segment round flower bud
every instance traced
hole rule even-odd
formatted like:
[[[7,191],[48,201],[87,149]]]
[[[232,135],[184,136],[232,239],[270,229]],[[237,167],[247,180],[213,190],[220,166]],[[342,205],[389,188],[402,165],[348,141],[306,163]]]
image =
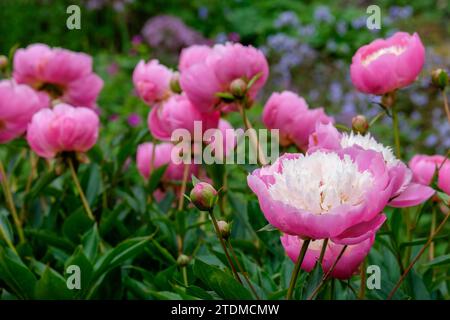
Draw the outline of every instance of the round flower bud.
[[[199,182],[201,183],[196,184],[190,193],[190,197],[192,202],[199,210],[203,211],[207,211],[212,210],[215,204],[217,197],[217,192],[214,187],[209,184],[204,182]]]
[[[245,94],[246,88],[247,90],[247,85],[245,81],[239,78],[232,81],[230,85],[230,92],[234,97],[238,98],[242,98]]]
[[[0,70],[5,70],[8,65],[8,58],[6,56],[2,55],[0,55]]]
[[[448,75],[446,71],[443,69],[439,68],[433,70],[431,76],[432,84],[442,90],[443,89],[448,85]]]
[[[178,94],[182,92],[182,91],[179,80],[180,79],[180,75],[178,72],[174,72],[171,78],[170,83],[170,87],[171,91]]]
[[[220,220],[216,223],[218,224],[219,231],[221,235],[222,238],[226,240],[228,239],[231,233],[231,228],[229,224],[226,221]]]
[[[354,132],[362,134],[362,135],[366,134],[369,128],[369,124],[365,116],[361,115],[358,115],[352,118],[352,129]]]
[[[177,265],[181,267],[184,267],[188,265],[190,261],[190,259],[187,255],[181,254],[177,259]]]

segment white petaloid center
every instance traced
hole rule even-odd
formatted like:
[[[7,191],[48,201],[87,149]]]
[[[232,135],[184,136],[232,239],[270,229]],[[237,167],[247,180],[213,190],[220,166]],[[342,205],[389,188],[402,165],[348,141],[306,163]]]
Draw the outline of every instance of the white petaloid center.
[[[344,133],[341,139],[340,144],[342,148],[350,147],[354,145],[357,145],[366,150],[373,150],[382,154],[385,161],[388,167],[392,167],[398,165],[399,161],[395,156],[391,148],[387,147],[382,144],[378,142],[368,133],[365,135],[355,134],[351,131],[350,135]]]
[[[397,56],[402,54],[406,49],[405,47],[401,46],[390,46],[392,47],[388,47],[380,49],[372,53],[365,57],[362,61],[363,66],[367,66],[374,61],[380,57],[386,54],[393,54]]]
[[[366,189],[373,183],[373,175],[368,171],[360,172],[357,166],[348,155],[342,159],[335,153],[316,152],[310,155],[300,157],[296,159],[287,159],[283,161],[283,168],[282,173],[274,173],[275,183],[269,187],[269,193],[273,199],[297,208],[316,214],[325,214],[334,208],[344,204],[353,205],[359,205],[363,200]]]

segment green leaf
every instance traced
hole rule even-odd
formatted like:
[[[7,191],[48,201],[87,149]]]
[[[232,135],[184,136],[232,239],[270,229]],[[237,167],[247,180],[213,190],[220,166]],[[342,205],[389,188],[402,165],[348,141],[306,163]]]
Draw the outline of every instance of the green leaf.
[[[13,241],[13,233],[12,228],[7,217],[8,217],[8,213],[4,210],[0,210],[0,241],[4,241],[6,236],[6,240],[12,243]]]
[[[226,92],[218,92],[214,95],[217,97],[225,101],[229,102],[234,101],[235,97],[230,93]]]
[[[62,300],[69,299],[73,298],[74,292],[68,289],[65,279],[59,274],[51,268],[47,266],[40,280],[36,283],[35,292],[35,299],[56,300]]]
[[[323,271],[321,265],[317,262],[313,270],[309,275],[307,281],[303,294],[303,298],[306,299],[312,294],[315,289],[320,283],[322,281],[323,275]]]
[[[58,177],[57,176],[53,169],[52,171],[43,174],[35,181],[34,182],[32,187],[28,194],[26,196],[24,201],[28,201],[37,197],[44,188],[49,185],[52,181],[56,179]]]
[[[49,230],[26,229],[24,231],[26,236],[35,239],[37,239],[43,242],[47,245],[52,246],[68,251],[73,251],[75,245],[70,241],[60,236]]]
[[[86,197],[90,206],[92,206],[94,203],[96,199],[99,194],[102,184],[102,179],[100,169],[98,165],[94,164],[90,166],[89,174],[89,178],[86,190]]]
[[[268,224],[262,228],[256,231],[259,232],[264,232],[277,231],[278,229],[272,225],[270,224]]]
[[[445,203],[450,205],[450,196],[443,192],[439,192],[438,190],[437,194],[440,199]]]
[[[228,273],[226,273],[218,268],[207,264],[201,260],[197,259],[194,265],[194,274],[209,288],[215,291],[218,295],[224,299],[247,300],[253,299],[251,293]]]
[[[34,296],[34,290],[37,280],[35,276],[12,250],[0,247],[0,277],[17,296],[22,299],[32,299]]]
[[[75,243],[79,243],[81,236],[91,228],[94,223],[86,214],[82,208],[79,210],[72,214],[64,221],[63,226],[63,232],[71,241]]]
[[[256,74],[252,79],[251,78],[247,85],[247,91],[249,91],[254,84],[262,75],[261,71],[260,73]]]
[[[162,177],[166,171],[168,165],[166,164],[154,170],[151,175],[148,184],[148,193],[151,194],[155,191],[158,186],[160,182]]]
[[[92,262],[94,261],[97,255],[99,245],[100,241],[100,236],[98,230],[97,224],[94,224],[94,225],[91,230],[90,230],[83,235],[82,240],[83,251],[86,257]]]
[[[450,264],[450,254],[448,254],[436,258],[429,262],[423,265],[426,267],[435,267]]]
[[[192,174],[191,176],[192,180],[193,186],[195,186],[199,183],[201,182],[196,176]]]
[[[78,266],[80,270],[80,274],[81,290],[74,290],[77,297],[83,297],[89,290],[93,274],[93,267],[91,263],[84,253],[83,249],[80,245],[75,251],[73,255],[66,261],[65,266],[65,272],[67,272],[69,266]],[[66,274],[66,277],[70,277],[72,274]]]

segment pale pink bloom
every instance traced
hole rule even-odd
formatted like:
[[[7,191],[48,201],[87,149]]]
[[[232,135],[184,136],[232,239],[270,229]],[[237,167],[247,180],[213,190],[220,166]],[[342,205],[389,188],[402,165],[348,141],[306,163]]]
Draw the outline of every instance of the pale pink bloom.
[[[378,39],[370,43],[359,48],[353,57],[350,69],[351,79],[354,85],[359,91],[370,94],[381,95],[406,86],[414,82],[422,69],[425,61],[425,49],[417,33],[410,35],[404,32],[398,32],[387,39]]]
[[[349,147],[357,146],[367,150],[372,150],[378,152],[382,155],[385,162],[388,168],[392,186],[392,190],[391,199],[389,205],[393,207],[408,207],[417,205],[426,201],[436,192],[433,189],[423,184],[412,182],[412,172],[403,162],[396,158],[390,147],[387,147],[377,141],[368,133],[365,135],[351,133],[349,134],[345,133],[341,134],[332,124],[318,124],[315,132],[309,137],[309,146],[308,153],[319,149],[336,150]]]
[[[190,67],[198,63],[203,63],[211,52],[212,50],[210,46],[204,45],[193,45],[183,49],[180,55],[178,68],[181,73],[186,70]]]
[[[139,145],[137,151],[137,158],[136,156],[137,167],[142,177],[148,179],[153,172],[155,170],[167,164],[167,168],[163,176],[163,181],[173,181],[171,180],[179,181],[183,179],[184,163],[176,164],[172,159],[172,152],[174,145],[166,142],[166,143],[157,144],[155,149],[153,143],[144,143]],[[198,171],[198,167],[193,164],[190,165],[189,178],[192,174],[197,175]],[[152,164],[152,159],[153,161],[153,167]]]
[[[159,102],[167,98],[170,94],[170,82],[172,75],[172,71],[165,66],[160,64],[158,60],[154,59],[146,63],[142,59],[137,65],[134,70],[132,78],[136,90],[140,98],[149,105]]]
[[[46,93],[52,98],[74,106],[83,106],[91,108],[95,108],[98,95],[103,86],[103,80],[92,71],[92,58],[88,55],[84,53],[75,52],[60,48],[51,48],[43,44],[33,44],[24,49],[17,50],[14,57],[14,64],[13,77],[19,83],[27,84],[31,86],[35,89]]]
[[[375,239],[375,234],[371,232],[371,235],[365,240],[359,243],[347,246],[343,254],[337,263],[330,275],[331,277],[341,279],[347,279],[357,272],[359,267],[369,253]],[[308,272],[312,271],[316,263],[319,259],[323,243],[323,240],[316,240],[310,242],[304,259],[301,266],[302,269]],[[281,238],[281,242],[289,258],[295,263],[297,260],[303,241],[298,237],[285,234]],[[343,249],[344,245],[329,241],[325,253],[322,263],[322,268],[324,273],[329,271]]]
[[[31,148],[40,156],[46,158],[52,158],[61,152],[86,152],[94,146],[98,138],[99,126],[99,120],[98,116],[93,110],[83,107],[75,107],[65,104],[58,104],[52,109],[45,109],[41,110],[34,115],[27,131],[27,141]]]
[[[249,90],[248,95],[250,99],[254,99],[256,95],[265,83],[269,73],[269,67],[266,59],[261,51],[251,46],[244,46],[238,43],[228,43],[224,45],[218,44],[213,47],[210,53],[202,63],[196,63],[182,72],[181,75],[180,83],[183,90],[194,105],[203,112],[208,112],[214,109],[228,106],[215,95],[219,92],[229,92],[231,82],[237,79],[241,79],[247,82],[257,75],[261,75]]]
[[[12,80],[2,80],[0,83],[0,143],[6,143],[24,134],[31,119],[34,114],[35,113],[48,105],[48,101],[41,100],[38,93],[36,93],[33,89],[26,85],[17,84]]]
[[[198,122],[197,126],[201,125],[202,131],[198,132],[201,134],[207,129],[217,127],[220,115],[219,112],[207,113],[202,113],[195,108],[187,98],[185,95],[172,95],[169,99],[154,107],[150,112],[148,118],[148,127],[153,136],[160,140],[166,141],[170,141],[173,132],[178,129],[186,129],[193,139],[194,136],[195,122]]]
[[[427,185],[430,185],[435,174],[437,174],[437,183],[438,187],[446,193],[450,195],[450,159],[440,155],[435,155],[431,156],[425,155],[416,155],[409,161],[409,166],[413,173],[413,179],[419,183]]]
[[[371,150],[364,150],[358,147],[351,147],[334,151],[317,151],[310,154],[284,154],[274,164],[254,171],[248,178],[248,184],[252,190],[258,197],[261,209],[269,223],[285,233],[313,239],[320,239],[329,238],[336,243],[352,244],[360,242],[371,236],[384,221],[385,217],[382,211],[387,204],[392,191],[392,187],[387,167],[381,154]]]
[[[308,143],[308,138],[314,131],[317,123],[334,123],[333,119],[325,114],[323,108],[309,109],[307,103],[303,98],[292,92],[288,91],[284,91],[280,93],[273,93],[265,105],[263,111],[262,120],[265,126],[269,129],[279,129],[280,135],[280,143],[283,147],[294,143],[302,150],[306,150]]]

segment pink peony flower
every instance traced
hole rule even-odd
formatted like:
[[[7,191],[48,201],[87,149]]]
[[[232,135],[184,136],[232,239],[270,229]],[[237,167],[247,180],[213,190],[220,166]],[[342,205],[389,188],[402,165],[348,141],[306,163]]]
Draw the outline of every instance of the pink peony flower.
[[[99,126],[99,119],[97,114],[89,108],[81,107],[76,108],[66,104],[58,104],[52,109],[45,109],[41,110],[34,115],[28,127],[27,134],[27,141],[31,148],[40,156],[46,158],[53,158],[60,152],[86,152],[94,146],[98,138]]]
[[[192,138],[194,135],[194,122],[196,121],[201,122],[203,133],[206,129],[217,127],[220,115],[219,112],[209,113],[208,114],[199,112],[190,102],[185,95],[174,95],[162,103],[151,110],[148,117],[148,127],[153,136],[160,140],[166,141],[170,141],[173,131],[177,129],[185,129],[190,133]]]
[[[319,150],[310,154],[284,154],[272,165],[255,170],[248,178],[248,184],[252,190],[258,197],[261,209],[269,223],[285,233],[313,239],[320,239],[329,238],[336,243],[353,244],[363,241],[369,237],[381,226],[385,219],[382,211],[386,205],[392,192],[389,173],[381,154],[371,150],[364,150],[359,147],[352,147],[331,152]]]
[[[204,140],[215,152],[214,157],[222,161],[226,158],[235,147],[237,143],[237,137],[235,133],[234,129],[229,122],[223,119],[219,119],[219,123],[217,128],[211,129],[205,132],[204,136]]]
[[[134,85],[140,98],[149,105],[165,100],[170,94],[170,82],[172,75],[172,71],[165,66],[160,64],[158,60],[155,59],[145,63],[142,59],[135,68],[132,76]]]
[[[422,69],[425,59],[425,50],[418,34],[414,33],[412,36],[404,32],[398,32],[387,39],[378,39],[370,43],[359,48],[353,57],[350,69],[351,79],[354,85],[359,91],[370,94],[381,95],[409,85],[414,82]]]
[[[251,88],[248,93],[250,99],[254,99],[256,95],[265,83],[269,73],[269,69],[267,61],[262,52],[251,46],[244,46],[238,43],[228,43],[224,45],[217,44],[213,47],[210,53],[202,63],[196,63],[187,69],[182,71],[181,76],[180,83],[183,90],[194,105],[203,112],[208,112],[214,109],[215,107],[226,106],[226,102],[220,100],[216,95],[219,92],[229,92],[231,83],[237,79],[241,79],[247,82],[257,75],[261,75]]]
[[[138,170],[143,178],[148,179],[155,168],[156,169],[164,165],[168,165],[163,177],[164,182],[173,180],[178,181],[183,179],[184,163],[177,164],[171,159],[173,147],[175,146],[170,143],[163,143],[156,145],[155,149],[153,143],[145,143],[138,146],[136,161]],[[189,174],[189,178],[192,174],[197,175],[198,171],[198,167],[192,163]],[[153,156],[153,148],[155,153]],[[152,159],[154,160],[153,165],[152,164]]]
[[[294,143],[302,150],[306,150],[310,134],[314,132],[317,123],[332,123],[335,121],[326,115],[323,108],[309,109],[304,99],[293,92],[288,91],[284,91],[280,93],[273,93],[264,107],[262,118],[264,125],[269,129],[280,129],[280,145],[287,146]]]
[[[181,73],[186,70],[192,66],[198,63],[203,63],[211,52],[212,50],[210,46],[204,45],[192,45],[192,46],[185,48],[181,51],[178,68]]]
[[[2,80],[0,83],[0,143],[6,143],[24,134],[31,119],[34,113],[47,106],[49,102],[44,99],[40,99],[39,94],[26,85],[17,84],[11,80]]]
[[[13,77],[19,83],[28,84],[37,90],[45,92],[50,97],[75,106],[85,106],[91,108],[96,108],[96,99],[103,86],[103,80],[92,71],[92,59],[89,55],[60,48],[51,48],[43,44],[33,44],[24,49],[17,50],[14,57],[14,64]]]
[[[330,275],[331,277],[341,279],[348,279],[356,272],[366,256],[368,255],[375,239],[375,234],[372,233],[367,239],[359,243],[347,247]],[[323,243],[323,240],[315,240],[310,243],[304,259],[301,266],[302,269],[308,272],[312,271],[316,263],[319,259]],[[289,258],[295,263],[297,260],[303,241],[298,237],[285,234],[281,238],[281,242]],[[329,240],[322,263],[323,272],[328,272],[338,257],[344,246],[330,241]]]
[[[351,133],[349,134],[346,133],[340,134],[336,128],[331,124],[318,124],[315,132],[309,137],[309,146],[308,153],[319,149],[336,150],[356,146],[360,147],[366,150],[372,150],[378,152],[382,155],[385,162],[389,170],[392,186],[391,200],[388,204],[393,207],[408,207],[417,205],[428,200],[435,192],[432,188],[422,184],[412,182],[412,172],[404,163],[395,157],[391,148],[385,146],[378,142],[368,133],[365,135]]]
[[[413,180],[421,184],[430,185],[432,181],[433,177],[438,169],[437,178],[437,184],[440,189],[449,195],[450,195],[450,159],[440,155],[435,155],[431,156],[425,155],[416,155],[409,161],[409,166],[413,173]]]

